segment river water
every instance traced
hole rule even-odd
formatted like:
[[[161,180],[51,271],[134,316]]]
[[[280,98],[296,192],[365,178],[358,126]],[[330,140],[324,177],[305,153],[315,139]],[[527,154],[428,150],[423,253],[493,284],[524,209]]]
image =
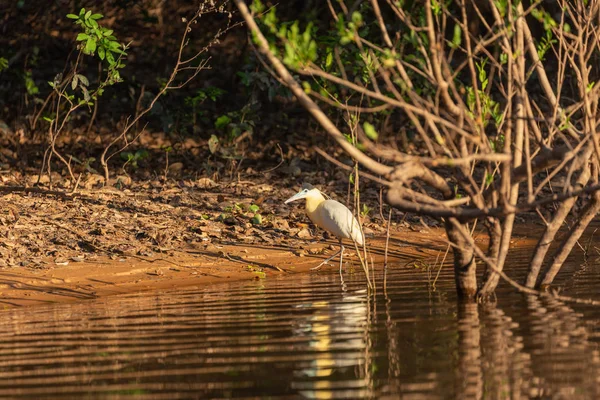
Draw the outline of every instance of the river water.
[[[574,305],[517,294],[507,287],[500,288],[495,302],[482,305],[457,303],[450,268],[443,268],[434,288],[435,270],[410,266],[394,266],[376,273],[376,291],[368,293],[361,273],[345,273],[343,283],[335,268],[322,272],[214,286],[205,288],[121,296],[77,303],[0,311],[0,398],[135,398],[154,399],[255,398],[268,399],[283,398],[352,399],[362,398],[417,399],[507,399],[511,398],[586,399],[600,398],[600,365],[599,344],[600,307]],[[576,262],[561,281],[567,294],[599,298],[600,268],[591,261],[583,266]]]

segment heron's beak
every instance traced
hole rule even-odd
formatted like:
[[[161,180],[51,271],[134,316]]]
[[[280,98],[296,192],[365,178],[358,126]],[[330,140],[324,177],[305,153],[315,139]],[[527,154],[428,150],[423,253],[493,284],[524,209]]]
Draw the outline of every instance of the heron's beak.
[[[299,192],[285,201],[284,204],[287,204],[294,201],[306,198],[307,197],[307,193],[305,193],[301,191],[302,192]]]

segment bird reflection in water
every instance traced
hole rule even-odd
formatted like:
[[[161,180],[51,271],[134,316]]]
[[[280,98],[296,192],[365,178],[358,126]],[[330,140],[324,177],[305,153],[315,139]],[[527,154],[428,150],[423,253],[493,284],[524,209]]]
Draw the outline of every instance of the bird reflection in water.
[[[307,365],[296,370],[294,375],[297,379],[291,385],[307,398],[323,399],[338,398],[360,398],[372,396],[373,380],[370,371],[372,370],[371,345],[368,332],[369,320],[369,297],[366,290],[359,290],[354,293],[345,295],[342,301],[321,301],[304,304],[297,307],[313,310],[311,314],[295,325],[294,334],[299,337],[307,338],[310,351],[314,353],[314,359]]]

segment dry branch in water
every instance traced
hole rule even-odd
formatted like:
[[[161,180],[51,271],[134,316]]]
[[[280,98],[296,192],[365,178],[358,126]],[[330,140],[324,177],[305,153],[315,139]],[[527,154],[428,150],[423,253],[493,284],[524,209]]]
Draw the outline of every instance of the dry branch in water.
[[[278,22],[275,9],[265,11],[257,0],[250,11],[243,0],[235,0],[264,64],[286,85],[338,146],[387,186],[387,203],[401,210],[441,219],[453,248],[457,292],[464,297],[487,296],[495,290],[507,259],[516,213],[534,210],[550,214],[546,227],[533,254],[530,272],[525,283],[527,288],[549,285],[586,227],[600,209],[598,173],[600,157],[598,138],[598,88],[599,34],[600,2],[592,0],[559,1],[557,6],[546,11],[539,2],[524,10],[522,3],[502,6],[502,2],[465,0],[446,6],[440,2],[417,2],[408,6],[398,2],[371,0],[348,8],[344,2],[327,2],[339,44],[332,49],[319,41],[309,25],[303,34],[296,22],[291,28]],[[339,110],[349,113],[370,113],[358,133],[359,142],[348,140],[332,119]],[[471,235],[476,221],[482,219],[490,237],[486,256],[474,244]],[[548,258],[548,247],[568,217],[574,221],[559,250]],[[482,282],[476,282],[477,258],[487,268]],[[378,125],[377,113],[384,113],[392,128]],[[397,130],[404,124],[410,124],[412,139]],[[574,213],[576,201],[584,202],[583,212]],[[362,30],[366,20],[372,31]],[[390,26],[400,27],[397,33],[389,30]]]

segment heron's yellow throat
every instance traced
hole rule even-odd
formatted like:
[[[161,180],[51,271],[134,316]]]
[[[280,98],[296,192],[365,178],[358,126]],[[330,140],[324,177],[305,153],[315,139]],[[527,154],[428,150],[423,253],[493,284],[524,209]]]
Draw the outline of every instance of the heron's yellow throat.
[[[305,207],[307,213],[309,217],[314,223],[318,225],[317,221],[318,219],[316,212],[318,208],[325,200],[324,196],[320,192],[320,191],[316,189],[311,189],[308,193],[305,199],[306,200]]]

